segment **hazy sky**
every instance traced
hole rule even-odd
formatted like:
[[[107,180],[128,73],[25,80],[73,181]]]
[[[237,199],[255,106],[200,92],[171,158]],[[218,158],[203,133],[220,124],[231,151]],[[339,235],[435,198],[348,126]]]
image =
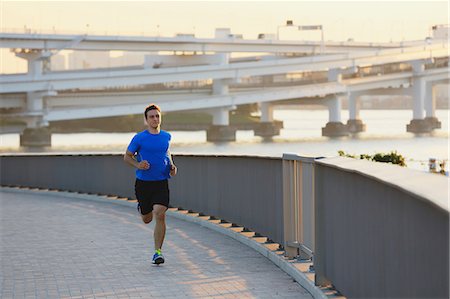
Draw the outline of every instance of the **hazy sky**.
[[[356,41],[384,41],[419,40],[428,36],[432,25],[449,23],[449,1],[283,1],[133,1],[8,1],[0,0],[2,32],[16,31],[26,28],[39,31],[43,30],[47,32],[54,30],[58,33],[79,33],[121,35],[126,34],[154,36],[173,36],[177,33],[194,33],[198,37],[213,37],[215,28],[230,28],[233,34],[241,34],[248,39],[256,39],[258,33],[276,33],[279,27],[280,39],[312,40],[320,40],[320,32],[299,31],[294,27],[281,27],[288,19],[299,25],[308,25],[323,24],[325,40],[343,41],[352,38]],[[3,50],[3,58],[11,59]]]
[[[258,33],[276,33],[278,25],[283,25],[288,18],[298,25],[324,24],[325,38],[333,40],[344,40],[350,37],[362,41],[378,41],[422,39],[427,35],[431,25],[449,23],[449,1],[269,1],[117,1],[1,1],[1,21],[2,31],[12,28],[21,29],[25,27],[33,29],[49,29],[59,31],[68,31],[116,34],[132,33],[136,34],[172,36],[177,33],[194,33],[199,37],[213,37],[215,27],[230,27],[233,33],[243,34],[245,38],[256,38]],[[281,38],[304,39],[309,32],[300,32],[293,28],[280,27]]]

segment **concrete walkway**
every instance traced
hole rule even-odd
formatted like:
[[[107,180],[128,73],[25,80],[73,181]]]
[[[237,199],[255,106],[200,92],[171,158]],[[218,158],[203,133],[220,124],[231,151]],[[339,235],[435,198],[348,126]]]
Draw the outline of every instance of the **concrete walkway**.
[[[16,298],[313,298],[310,294],[284,272],[259,253],[233,239],[196,224],[169,217],[167,221],[168,228],[163,251],[167,262],[161,266],[151,265],[151,256],[153,252],[153,224],[144,225],[135,209],[112,203],[45,195],[40,192],[34,194],[2,191],[0,197],[1,226],[0,231],[1,252],[0,293],[1,299]]]

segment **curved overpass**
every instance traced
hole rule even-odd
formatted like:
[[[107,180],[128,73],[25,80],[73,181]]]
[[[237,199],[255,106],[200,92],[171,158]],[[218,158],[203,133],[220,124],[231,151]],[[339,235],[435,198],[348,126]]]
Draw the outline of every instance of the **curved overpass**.
[[[317,103],[328,106],[330,113],[329,121],[322,134],[328,136],[339,136],[348,134],[348,128],[342,124],[340,113],[340,97],[350,98],[350,130],[357,132],[364,130],[356,104],[358,96],[384,90],[400,89],[414,98],[414,116],[407,130],[414,132],[428,132],[441,125],[434,115],[433,84],[449,83],[448,44],[443,41],[378,44],[337,43],[327,42],[323,53],[316,55],[317,43],[270,40],[246,40],[231,38],[198,39],[191,37],[164,38],[91,36],[76,36],[13,34],[2,33],[0,37],[2,47],[12,48],[18,56],[27,59],[30,71],[26,74],[0,75],[0,91],[2,118],[24,119],[30,129],[44,127],[51,121],[123,115],[139,113],[159,86],[174,83],[180,84],[181,88],[173,93],[165,89],[158,93],[158,101],[165,111],[204,110],[213,115],[213,125],[223,132],[228,130],[228,111],[241,104],[261,103],[262,123],[272,123],[271,105],[277,101],[307,98],[317,98]],[[148,64],[138,67],[117,68],[75,71],[43,72],[43,63],[52,55],[64,49],[79,50],[107,50],[148,51],[165,50],[190,51],[216,54],[194,55],[183,55],[181,61],[178,55],[152,56],[153,68]],[[280,87],[273,81],[274,76],[284,78],[293,73],[308,78],[314,78],[315,74],[325,74],[325,82],[312,84],[300,83],[296,85]],[[227,53],[231,52],[268,52],[264,59],[251,58],[247,61],[240,59],[231,59]],[[183,87],[194,82],[208,82],[209,92],[195,93]],[[244,81],[257,81],[259,77],[269,79],[260,90],[250,88]],[[380,69],[379,74],[363,77],[358,75],[359,69]],[[270,125],[262,136],[276,135],[280,128]],[[233,140],[234,132],[227,132],[225,140]],[[143,88],[144,92],[134,92],[137,87]],[[110,92],[118,87],[122,91]],[[290,59],[286,53],[294,54]],[[218,135],[207,140],[215,140]],[[299,54],[303,57],[294,57]]]

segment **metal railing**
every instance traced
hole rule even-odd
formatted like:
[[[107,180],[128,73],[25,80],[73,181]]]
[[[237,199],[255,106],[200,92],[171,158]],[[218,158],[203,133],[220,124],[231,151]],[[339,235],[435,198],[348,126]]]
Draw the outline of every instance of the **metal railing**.
[[[446,177],[397,166],[361,160],[337,157],[318,160],[315,164],[315,246],[314,258],[315,278],[317,285],[333,285],[344,295],[351,298],[449,298],[449,205],[448,201],[449,181]]]
[[[314,250],[314,163],[316,158],[308,157],[303,157],[293,154],[283,154],[283,199],[284,245],[287,256],[291,258],[299,256],[303,259],[312,259]]]
[[[322,159],[286,154],[282,158],[206,155],[175,155],[174,159],[179,169],[179,174],[170,181],[171,202],[173,206],[202,213],[240,225],[260,234],[285,247],[285,254],[290,257],[312,258],[315,271],[315,284],[320,285],[332,285],[344,295],[351,298],[449,298],[449,210],[448,195],[449,181],[447,177],[412,170],[392,165],[339,157]],[[68,155],[42,154],[18,154],[14,155],[0,155],[0,184],[65,190],[90,193],[114,195],[133,198],[134,173],[132,168],[124,164],[121,154]]]

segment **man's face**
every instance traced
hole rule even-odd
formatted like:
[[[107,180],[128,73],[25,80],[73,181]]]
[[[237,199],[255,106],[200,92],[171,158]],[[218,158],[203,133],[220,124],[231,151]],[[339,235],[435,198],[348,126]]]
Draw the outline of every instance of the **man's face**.
[[[155,128],[159,127],[161,123],[161,115],[159,111],[157,110],[149,110],[147,113],[147,120],[146,118],[147,123],[150,127]]]

